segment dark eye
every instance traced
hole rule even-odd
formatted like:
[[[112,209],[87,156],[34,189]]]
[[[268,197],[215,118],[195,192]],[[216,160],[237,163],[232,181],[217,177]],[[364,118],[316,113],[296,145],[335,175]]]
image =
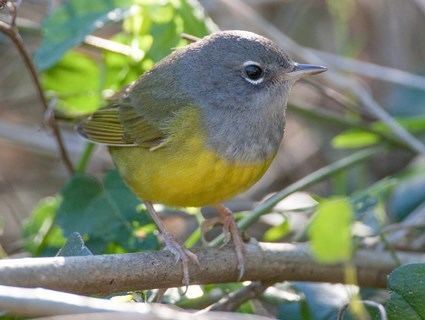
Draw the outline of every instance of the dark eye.
[[[264,73],[262,68],[259,66],[255,64],[249,64],[244,67],[244,71],[246,75],[249,80],[256,81],[262,78]]]

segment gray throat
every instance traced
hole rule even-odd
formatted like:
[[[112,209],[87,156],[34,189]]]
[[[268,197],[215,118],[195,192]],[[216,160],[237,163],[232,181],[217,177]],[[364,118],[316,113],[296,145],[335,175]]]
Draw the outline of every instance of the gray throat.
[[[203,110],[204,114],[203,121],[208,134],[207,145],[225,159],[231,161],[237,161],[245,163],[254,163],[263,161],[274,156],[278,149],[284,134],[286,101],[280,100],[281,104],[264,108],[259,108],[255,110],[248,108],[220,108],[219,112],[216,108],[207,108]],[[223,113],[219,116],[217,112]]]

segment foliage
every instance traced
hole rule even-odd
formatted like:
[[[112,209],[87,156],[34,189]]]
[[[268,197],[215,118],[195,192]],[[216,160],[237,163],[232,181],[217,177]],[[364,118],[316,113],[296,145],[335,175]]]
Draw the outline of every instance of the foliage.
[[[187,0],[158,2],[154,1],[136,1],[132,6],[128,15],[124,18],[122,31],[113,36],[112,40],[129,48],[130,52],[126,54],[103,50],[103,58],[100,62],[81,52],[67,51],[84,41],[85,37],[103,22],[110,20],[111,16],[115,18],[123,17],[123,14],[116,15],[117,10],[122,11],[122,7],[128,6],[129,0],[104,1],[97,1],[98,5],[84,1],[74,1],[68,2],[53,13],[44,23],[45,37],[36,54],[36,61],[40,61],[39,68],[44,70],[42,76],[43,86],[52,98],[57,98],[56,107],[62,112],[71,116],[91,113],[106,104],[105,98],[111,95],[136,79],[147,70],[156,62],[167,55],[175,48],[188,43],[179,36],[184,32],[196,36],[204,36],[214,29],[214,25],[204,17],[200,7]],[[68,31],[62,33],[63,28]],[[61,38],[56,38],[59,33]]]
[[[351,226],[353,215],[352,207],[348,199],[342,198],[335,198],[321,201],[309,228],[309,233],[311,241],[311,249],[319,261],[329,263],[344,262],[349,260],[352,254],[351,233]]]
[[[390,291],[390,297],[385,306],[390,320],[402,319],[411,320],[421,319],[425,318],[425,308],[424,304],[425,296],[425,264],[410,264],[408,265],[402,266],[392,272],[388,279],[388,287]]]
[[[357,148],[361,148],[370,146],[382,142],[382,137],[377,134],[376,132],[384,134],[390,134],[389,129],[381,122],[376,122],[371,125],[371,127],[374,131],[374,132],[357,129],[350,129],[343,132],[339,134],[332,139],[332,145],[336,148],[344,149]],[[400,124],[411,132],[424,135],[425,131],[425,117],[421,116],[414,116],[416,117],[399,118],[398,120]]]
[[[124,8],[128,8],[131,3],[131,0],[93,0],[89,2],[84,0],[73,0],[66,2],[60,6],[45,19],[43,23],[43,40],[35,55],[35,62],[40,70],[44,70],[52,66],[59,61],[67,51],[83,42],[86,35],[90,34],[109,20],[122,18],[122,12]]]

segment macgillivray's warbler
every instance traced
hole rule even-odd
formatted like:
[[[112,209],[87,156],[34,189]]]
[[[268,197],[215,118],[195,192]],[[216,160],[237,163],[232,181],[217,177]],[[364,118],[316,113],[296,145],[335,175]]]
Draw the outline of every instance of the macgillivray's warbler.
[[[291,88],[297,80],[306,75],[316,74],[326,71],[326,67],[296,63],[280,48],[270,40],[256,34],[244,31],[222,31],[210,35],[175,51],[158,63],[125,90],[119,99],[108,107],[97,111],[79,125],[79,132],[90,141],[107,145],[120,174],[137,196],[144,200],[148,211],[162,233],[166,246],[183,264],[183,284],[189,285],[188,260],[198,262],[196,256],[176,242],[167,231],[154,209],[152,203],[160,203],[172,206],[186,206],[197,207],[214,204],[222,220],[224,231],[233,238],[240,278],[244,272],[243,243],[231,212],[220,203],[247,189],[263,176],[276,154],[284,133],[286,105]]]

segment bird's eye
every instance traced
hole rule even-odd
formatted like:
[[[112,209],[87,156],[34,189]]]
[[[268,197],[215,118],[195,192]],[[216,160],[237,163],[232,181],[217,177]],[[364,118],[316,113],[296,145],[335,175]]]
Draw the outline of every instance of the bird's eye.
[[[244,63],[244,70],[243,68],[244,77],[247,81],[253,84],[257,84],[261,83],[264,79],[264,72],[260,65],[258,63],[250,61],[248,61]]]

